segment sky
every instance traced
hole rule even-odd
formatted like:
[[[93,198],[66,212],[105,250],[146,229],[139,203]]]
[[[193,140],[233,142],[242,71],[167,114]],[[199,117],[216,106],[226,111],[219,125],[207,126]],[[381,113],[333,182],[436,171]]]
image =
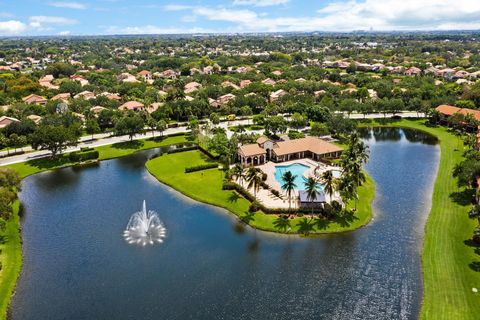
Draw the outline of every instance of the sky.
[[[54,0],[0,0],[0,36],[75,35],[149,34],[218,33],[282,32],[299,32],[322,31],[344,32],[361,30],[372,31],[403,31],[460,30],[480,30],[480,0],[285,0],[156,0],[74,0],[70,1]]]

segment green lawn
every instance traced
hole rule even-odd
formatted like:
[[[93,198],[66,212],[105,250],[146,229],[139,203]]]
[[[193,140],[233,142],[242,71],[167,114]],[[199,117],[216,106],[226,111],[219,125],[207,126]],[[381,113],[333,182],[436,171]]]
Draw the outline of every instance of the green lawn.
[[[105,160],[124,156],[143,150],[169,145],[183,143],[187,142],[185,136],[181,135],[182,136],[174,136],[170,137],[166,136],[163,140],[156,141],[149,139],[138,140],[130,142],[125,142],[102,146],[94,148],[99,151],[99,160]],[[70,162],[67,155],[60,155],[55,161],[48,158],[42,158],[14,164],[7,166],[17,170],[22,177],[48,170],[55,169],[75,164]]]
[[[8,305],[15,288],[16,281],[20,272],[22,263],[22,247],[20,233],[20,225],[18,213],[19,205],[17,201],[14,205],[14,213],[11,219],[7,222],[6,231],[0,238],[0,248],[1,252],[0,257],[0,261],[2,264],[2,268],[0,272],[0,319],[5,319]]]
[[[357,213],[354,217],[349,215],[334,221],[329,221],[317,219],[301,218],[289,219],[289,225],[284,225],[277,215],[269,215],[259,212],[252,214],[248,212],[250,202],[233,191],[222,190],[223,172],[217,169],[212,169],[184,174],[185,167],[199,165],[211,160],[197,150],[186,152],[164,155],[149,161],[146,165],[148,170],[160,181],[196,200],[218,206],[227,209],[255,228],[268,231],[288,233],[300,233],[304,234],[341,232],[356,229],[368,223],[372,216],[371,205],[374,195],[374,185],[372,179],[368,177],[368,181],[359,190],[360,199]]]
[[[456,203],[450,195],[459,194],[463,191],[457,187],[456,182],[452,175],[453,168],[462,158],[463,145],[459,138],[448,132],[447,128],[439,127],[431,128],[424,125],[422,120],[401,120],[390,125],[399,126],[423,130],[437,136],[440,141],[441,155],[438,173],[434,187],[431,211],[425,229],[424,245],[422,256],[424,279],[424,298],[421,313],[421,319],[480,319],[480,294],[473,294],[472,287],[480,288],[480,268],[475,268],[480,262],[480,256],[474,252],[480,249],[471,245],[469,241],[476,223],[468,218],[469,205]]]

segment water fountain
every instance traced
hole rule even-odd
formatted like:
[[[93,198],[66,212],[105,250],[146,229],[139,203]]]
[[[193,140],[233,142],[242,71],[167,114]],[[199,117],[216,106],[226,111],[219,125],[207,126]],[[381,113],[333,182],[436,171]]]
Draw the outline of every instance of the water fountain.
[[[144,246],[148,244],[152,245],[155,243],[162,243],[166,235],[166,230],[157,213],[152,210],[147,211],[145,201],[144,199],[142,211],[137,212],[132,215],[123,234],[126,241],[131,244],[136,244]]]

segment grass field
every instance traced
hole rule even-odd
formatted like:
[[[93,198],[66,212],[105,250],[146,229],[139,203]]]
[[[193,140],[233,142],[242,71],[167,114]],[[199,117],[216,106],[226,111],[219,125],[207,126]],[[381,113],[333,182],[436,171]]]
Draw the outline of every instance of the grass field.
[[[352,216],[348,215],[344,217],[331,221],[301,217],[287,220],[288,223],[274,215],[268,215],[261,212],[253,213],[248,212],[250,202],[233,191],[222,190],[223,172],[217,169],[212,169],[184,174],[185,167],[203,164],[210,160],[199,151],[190,151],[174,154],[164,155],[147,162],[147,169],[160,181],[170,186],[195,200],[225,208],[255,228],[268,231],[287,233],[298,233],[305,234],[342,232],[357,229],[370,221],[372,214],[371,205],[374,195],[374,183],[368,176],[368,181],[359,190],[359,202],[356,215]]]
[[[0,319],[5,319],[8,306],[11,297],[15,289],[15,285],[21,269],[22,263],[22,247],[19,229],[20,227],[18,211],[19,209],[19,204],[17,200],[14,205],[14,213],[11,219],[7,223],[6,230],[0,238],[0,251],[1,249],[0,260],[2,267],[0,274]]]
[[[175,144],[183,143],[187,142],[185,136],[182,135],[178,136],[174,136],[170,137],[166,136],[163,140],[150,140],[152,139],[137,140],[130,142],[125,142],[97,147],[94,149],[99,151],[99,160],[105,160],[125,156],[137,152],[148,149]],[[60,155],[57,159],[53,160],[48,158],[42,158],[14,164],[7,166],[17,170],[22,177],[48,170],[50,170],[73,165],[74,163],[70,162],[67,155]]]
[[[469,240],[471,236],[476,223],[468,218],[468,211],[470,207],[468,201],[461,203],[454,201],[453,195],[461,195],[464,190],[457,187],[456,181],[452,176],[452,171],[455,165],[462,160],[463,145],[462,141],[443,127],[426,127],[423,121],[403,120],[398,122],[393,122],[389,125],[406,127],[422,130],[437,136],[440,141],[441,155],[437,178],[434,187],[431,211],[426,224],[422,257],[424,280],[424,296],[421,313],[421,319],[447,320],[456,319],[480,319],[480,294],[473,294],[472,287],[480,288],[480,265],[479,247],[473,246]]]

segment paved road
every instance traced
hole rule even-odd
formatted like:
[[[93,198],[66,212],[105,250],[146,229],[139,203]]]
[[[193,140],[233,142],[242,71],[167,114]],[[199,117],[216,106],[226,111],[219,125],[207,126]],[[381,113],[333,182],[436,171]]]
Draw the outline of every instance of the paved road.
[[[130,137],[126,136],[112,136],[109,134],[96,134],[93,141],[91,136],[84,136],[80,138],[80,143],[75,147],[69,148],[63,152],[70,152],[79,150],[82,147],[95,147],[128,141]],[[28,153],[6,157],[0,159],[0,166],[21,162],[23,162],[34,159],[45,157],[50,155],[50,151],[32,151],[31,147],[26,147],[22,149]],[[394,114],[385,114],[378,113],[366,115],[352,113],[350,116],[351,119],[362,119],[364,118],[371,119],[390,117]],[[218,125],[226,130],[228,126],[239,125],[246,125],[252,121],[248,119],[246,120],[239,120],[227,122],[223,122]],[[183,127],[169,128],[162,133],[166,135],[178,133],[183,133],[188,131],[186,127],[182,126]],[[418,114],[415,112],[404,112],[396,114],[403,117],[420,118],[426,116],[422,113]],[[151,136],[151,132],[147,134],[137,135],[132,139],[137,140],[144,139]],[[0,153],[0,156],[7,154],[7,150]],[[232,133],[228,132],[230,137]],[[156,135],[161,134],[157,132]]]

